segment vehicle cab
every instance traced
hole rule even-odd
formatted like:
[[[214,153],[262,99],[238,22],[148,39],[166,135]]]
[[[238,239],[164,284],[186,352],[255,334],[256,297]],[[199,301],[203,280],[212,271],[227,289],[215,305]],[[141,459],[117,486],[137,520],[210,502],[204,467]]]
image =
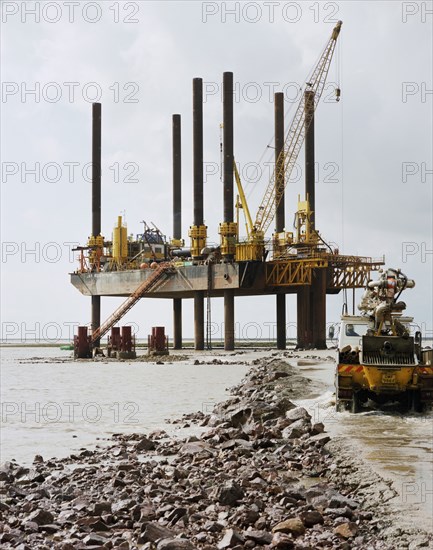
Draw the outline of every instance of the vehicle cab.
[[[366,316],[343,315],[341,318],[341,322],[339,334],[338,349],[341,350],[347,346],[351,346],[352,349],[362,349],[362,337],[366,335],[368,330],[374,330],[374,320]],[[413,332],[412,328],[413,317],[404,316],[400,316],[399,321],[408,328],[409,333]]]
[[[343,315],[341,318],[341,322],[339,336],[338,349],[341,350],[347,346],[349,346],[353,349],[357,348],[361,349],[362,341],[362,336],[366,335],[368,330],[374,328],[374,322],[367,317],[363,316],[357,316]]]

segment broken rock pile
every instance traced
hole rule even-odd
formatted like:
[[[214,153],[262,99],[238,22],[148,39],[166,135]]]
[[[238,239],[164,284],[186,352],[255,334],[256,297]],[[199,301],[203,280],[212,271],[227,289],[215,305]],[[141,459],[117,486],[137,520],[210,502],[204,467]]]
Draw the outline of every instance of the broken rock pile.
[[[211,415],[196,413],[184,418],[184,422],[195,423],[206,429],[200,437],[192,436],[182,440],[168,437],[165,432],[115,436],[110,447],[82,451],[65,459],[53,459],[45,462],[39,456],[31,468],[21,467],[13,461],[5,464],[1,468],[0,547],[26,550],[55,548],[60,550],[89,549],[223,550],[227,549],[312,550],[323,548],[348,549],[395,549],[381,538],[370,509],[336,482],[327,481],[327,472],[333,467],[333,457],[325,447],[330,438],[321,423],[314,423],[306,410],[295,405],[287,396],[291,381],[290,368],[286,364],[273,361],[254,366],[229,400],[217,406]]]

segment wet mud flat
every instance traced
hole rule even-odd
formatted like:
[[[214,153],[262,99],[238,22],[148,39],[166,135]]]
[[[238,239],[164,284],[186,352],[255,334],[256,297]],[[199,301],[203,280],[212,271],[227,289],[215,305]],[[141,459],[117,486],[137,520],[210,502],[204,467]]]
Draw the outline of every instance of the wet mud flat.
[[[31,468],[21,467],[14,461],[3,464],[0,470],[0,547],[24,550],[52,548],[63,550],[101,548],[174,550],[244,548],[311,550],[320,548],[382,550],[433,548],[433,536],[415,525],[411,528],[401,528],[396,514],[389,501],[396,495],[390,484],[358,460],[339,442],[333,442],[321,423],[313,424],[308,412],[292,402],[309,391],[309,381],[279,355],[256,360],[243,382],[232,390],[233,397],[216,406],[212,414],[192,413],[175,422],[182,427],[196,426],[202,429],[201,435],[182,438],[168,437],[164,431],[114,436],[108,447],[83,450],[66,458],[46,460],[37,456]]]

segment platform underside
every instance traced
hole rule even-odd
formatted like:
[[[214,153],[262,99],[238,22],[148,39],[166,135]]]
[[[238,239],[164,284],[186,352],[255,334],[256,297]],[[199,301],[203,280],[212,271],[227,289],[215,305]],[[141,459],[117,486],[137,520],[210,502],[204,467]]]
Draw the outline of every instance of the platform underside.
[[[296,293],[301,285],[298,280],[297,284],[273,285],[266,282],[266,265],[262,262],[233,263],[185,266],[178,268],[175,273],[169,276],[154,290],[144,294],[142,298],[192,298],[195,292],[203,292],[212,297],[222,297],[227,290],[232,290],[235,296],[278,294],[287,294]],[[151,277],[151,269],[126,271],[91,273],[71,273],[71,282],[84,296],[110,296],[129,297],[146,278]],[[330,294],[338,293],[340,289],[330,285],[326,291]]]

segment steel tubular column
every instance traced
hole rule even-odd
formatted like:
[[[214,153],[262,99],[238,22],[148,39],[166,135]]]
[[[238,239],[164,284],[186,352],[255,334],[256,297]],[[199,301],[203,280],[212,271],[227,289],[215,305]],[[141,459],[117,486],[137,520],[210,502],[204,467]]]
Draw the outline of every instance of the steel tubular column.
[[[313,273],[313,281],[311,287],[311,310],[312,332],[312,343],[314,348],[319,349],[326,349],[326,273],[327,269],[316,269]]]
[[[297,296],[298,303],[297,307],[298,317],[298,347],[307,348],[326,349],[326,269],[314,269],[311,287],[305,287],[299,290]],[[304,106],[307,118],[312,118],[305,137],[305,195],[309,200],[312,213],[310,220],[313,228],[315,228],[315,139],[314,116],[314,91],[305,91]]]
[[[202,225],[204,217],[203,210],[203,87],[201,78],[194,78],[193,81],[193,186],[193,210],[194,224],[198,226]]]
[[[174,114],[172,118],[172,152],[173,174],[173,239],[180,240],[182,235],[181,220],[181,114]],[[173,303],[173,349],[182,349],[182,299],[174,298]]]
[[[314,91],[305,91],[304,96],[304,106],[306,114],[306,119],[312,118],[305,136],[305,193],[309,200],[310,208],[312,212],[310,220],[314,229],[315,227],[315,126],[314,103],[315,94]]]
[[[234,209],[233,184],[234,133],[233,124],[233,72],[225,72],[223,75],[223,139],[224,171],[224,222],[233,222]]]
[[[204,297],[202,291],[195,291],[194,294],[194,330],[195,350],[204,350]]]
[[[312,347],[312,333],[310,312],[311,310],[310,305],[311,291],[309,286],[302,286],[297,293],[297,348],[308,349]]]
[[[194,186],[193,193],[193,207],[194,225],[199,226],[203,225],[204,218],[203,211],[203,84],[201,78],[193,78],[193,182]],[[195,350],[204,350],[204,292],[194,292],[194,328]]]
[[[101,103],[93,103],[92,106],[92,235],[96,238],[101,232],[101,130]],[[91,326],[93,331],[99,328],[101,316],[101,296],[91,296]],[[99,340],[94,343],[97,346],[101,345]]]
[[[224,222],[233,222],[234,209],[233,190],[234,131],[233,124],[233,72],[225,72],[223,75],[223,133],[224,137],[223,141],[224,169],[224,191],[223,195],[224,211]],[[224,295],[224,348],[228,351],[234,350],[235,343],[234,332],[235,323],[234,320],[234,295],[233,290],[225,290]],[[233,259],[233,256],[228,256],[227,259]]]
[[[326,270],[322,269],[316,269],[313,273],[313,278],[310,293],[310,317],[309,322],[312,328],[311,341],[310,347],[318,349],[326,349]],[[306,195],[309,198],[310,208],[312,212],[310,219],[313,230],[316,223],[315,210],[315,123],[314,106],[315,96],[313,91],[305,91],[305,107],[306,113],[311,115],[311,121],[306,135],[305,146],[305,171]]]
[[[283,155],[284,145],[284,93],[279,92],[275,94],[274,98],[275,108],[274,114],[275,120],[275,175],[276,173],[275,183],[279,188],[284,187],[284,159]],[[276,325],[277,349],[286,349],[286,299],[285,294],[276,294]],[[285,203],[284,193],[276,209],[276,232],[283,232],[285,225]]]
[[[224,349],[229,351],[234,349],[235,340],[234,337],[235,326],[234,319],[234,293],[231,289],[231,291],[225,291],[224,294]]]

